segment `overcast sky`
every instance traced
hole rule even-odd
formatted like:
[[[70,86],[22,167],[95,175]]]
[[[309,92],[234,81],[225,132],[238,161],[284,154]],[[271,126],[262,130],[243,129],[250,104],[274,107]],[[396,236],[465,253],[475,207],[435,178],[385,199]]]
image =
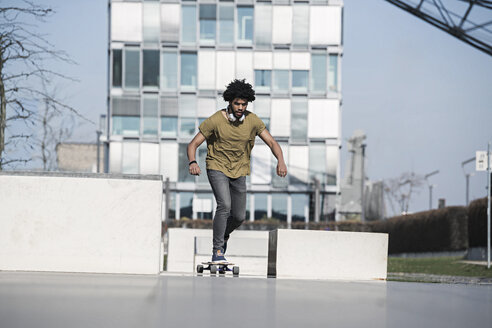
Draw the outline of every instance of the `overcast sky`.
[[[341,164],[343,170],[347,156],[346,141],[356,129],[363,129],[367,135],[367,174],[372,181],[395,177],[408,170],[422,175],[440,169],[439,174],[430,178],[435,185],[433,202],[435,207],[439,198],[445,198],[448,205],[463,205],[465,201],[465,179],[460,163],[474,156],[476,150],[486,150],[488,140],[492,142],[492,58],[394,6],[383,0],[345,0],[344,21],[344,52],[342,68],[343,93],[342,124],[343,147]],[[58,65],[66,74],[79,79],[80,83],[60,85],[67,102],[93,121],[98,121],[100,115],[106,113],[107,81],[107,0],[68,1],[58,0],[41,1],[57,11],[45,24],[40,24],[39,28],[57,48],[65,50],[78,62],[78,66]],[[478,172],[471,179],[470,199],[486,196],[486,174]],[[74,133],[73,141],[96,141],[95,127],[87,124]],[[410,207],[412,212],[428,209],[429,199],[427,186],[414,199]],[[466,168],[474,172],[473,164]]]

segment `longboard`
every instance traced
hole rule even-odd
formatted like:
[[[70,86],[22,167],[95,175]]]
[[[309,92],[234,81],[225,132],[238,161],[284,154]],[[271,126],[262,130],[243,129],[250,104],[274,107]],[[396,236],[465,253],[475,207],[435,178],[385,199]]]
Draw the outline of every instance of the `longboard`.
[[[202,262],[202,264],[197,265],[197,273],[203,273],[203,271],[210,271],[210,273],[215,275],[218,271],[221,274],[226,274],[224,273],[233,271],[232,272],[234,276],[238,276],[239,274],[239,267],[237,266],[233,266],[234,265],[233,263],[229,262]],[[232,269],[227,266],[232,266]]]

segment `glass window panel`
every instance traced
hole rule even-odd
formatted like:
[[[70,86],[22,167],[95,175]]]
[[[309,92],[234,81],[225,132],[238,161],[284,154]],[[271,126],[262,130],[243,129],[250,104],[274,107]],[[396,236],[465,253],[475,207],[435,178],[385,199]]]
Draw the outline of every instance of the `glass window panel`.
[[[254,195],[254,209],[255,207],[254,219],[257,220],[266,219],[267,217],[268,196],[268,194],[264,193],[257,193],[255,194]]]
[[[139,142],[124,142],[123,145],[122,168],[122,173],[133,174],[139,174]]]
[[[225,4],[221,3],[219,6],[219,44],[233,44],[234,40],[234,8],[232,4]]]
[[[160,154],[161,158],[160,162],[161,168],[160,174],[165,178],[169,178],[171,182],[176,182],[178,179],[178,144],[174,142],[162,142],[160,145]]]
[[[252,45],[253,35],[253,7],[237,7],[237,39],[239,44],[248,45]]]
[[[157,136],[158,132],[158,96],[156,95],[151,96],[147,95],[144,95],[143,102],[143,135],[148,135]]]
[[[298,48],[302,47],[303,49],[309,45],[309,4],[294,4],[293,9],[293,31],[292,42],[295,47],[298,46]]]
[[[159,26],[160,20],[159,3],[144,2],[143,7],[143,37],[145,43],[159,43],[160,24]]]
[[[112,119],[113,128],[112,135],[135,136],[139,136],[140,124],[140,117],[128,116],[113,116]]]
[[[181,118],[180,121],[180,127],[179,136],[182,137],[193,137],[195,134],[195,121],[197,121],[193,118]]]
[[[189,172],[188,164],[187,149],[187,145],[189,144],[184,143],[180,143],[179,146],[178,169],[179,167],[178,176],[178,181],[181,182],[194,182],[194,176],[190,175]]]
[[[113,87],[122,87],[122,50],[120,49],[114,49],[112,50],[113,56],[113,66],[112,75],[113,73],[112,79],[112,83]]]
[[[289,86],[289,70],[273,70],[273,77],[274,75],[273,84],[273,92],[288,92]]]
[[[315,178],[319,180],[323,184],[327,183],[326,174],[326,147],[324,143],[311,143],[309,147],[309,173],[310,181],[314,181]]]
[[[291,117],[291,121],[295,123],[291,125],[291,132],[290,137],[293,142],[307,142],[307,121],[308,103],[307,98],[299,97],[293,97],[292,100]]]
[[[177,90],[178,60],[177,53],[173,52],[162,52],[162,64],[161,85],[162,90]]]
[[[272,6],[269,4],[257,4],[255,7],[255,42],[258,47],[269,47],[272,42]]]
[[[113,97],[112,102],[112,116],[140,116],[140,98],[117,97]]]
[[[265,92],[269,92],[271,88],[271,70],[255,70],[255,90],[258,92],[264,91]]]
[[[159,143],[140,143],[140,167],[139,174],[159,174]]]
[[[196,6],[192,6],[186,5],[188,6],[182,6],[182,38],[181,36],[183,42],[192,43],[196,42],[196,23],[197,19],[196,14]]]
[[[181,87],[185,89],[196,89],[197,81],[197,57],[196,53],[181,53]]]
[[[326,149],[326,170],[327,174],[326,179],[327,179],[326,183],[329,185],[336,185],[337,181],[337,173],[339,158],[339,148],[336,146],[327,146]]]
[[[114,141],[110,143],[109,148],[109,173],[121,173],[122,157],[122,143],[120,142],[114,142]]]
[[[200,30],[200,40],[209,42],[214,43],[215,39],[216,29],[216,4],[200,4],[199,8]]]
[[[310,89],[314,92],[326,92],[327,75],[327,58],[326,54],[312,54],[311,63],[312,61],[311,78]]]
[[[292,41],[292,6],[279,6],[275,5],[273,8],[273,27],[272,40],[274,44],[290,44]]]
[[[196,116],[197,98],[193,95],[182,95],[179,100],[179,113],[181,117],[184,117],[195,118]]]
[[[251,167],[252,165],[252,173],[251,182],[254,184],[270,184],[271,180],[271,152],[269,147],[265,145],[256,145],[253,149],[251,154],[252,160]]]
[[[328,79],[329,87],[329,91],[333,92],[337,92],[338,90],[338,55],[330,55],[329,58],[329,70]]]
[[[178,98],[176,97],[161,97],[161,116],[177,116],[178,114]]]
[[[170,192],[169,195],[170,195],[169,206],[169,219],[176,219],[176,193],[174,192]],[[162,208],[165,209],[165,200],[164,200]],[[165,214],[163,212],[163,220]]]
[[[191,192],[181,192],[180,195],[180,214],[181,218],[187,217],[185,218],[192,218],[193,211],[192,209],[193,199],[193,193]]]
[[[287,194],[272,194],[272,218],[278,219],[281,221],[286,221],[287,219]]]
[[[178,42],[179,38],[180,7],[180,4],[161,4],[161,38],[163,42]]]
[[[306,93],[308,88],[308,71],[306,70],[293,70],[292,73],[292,91],[295,92],[299,92]]]
[[[129,2],[125,3],[111,3],[111,41],[140,42],[142,41],[142,3],[134,3]]]
[[[200,118],[207,118],[214,114],[217,110],[216,105],[216,99],[214,98],[198,98],[197,115]]]
[[[125,88],[140,88],[140,49],[125,49]]]
[[[161,136],[164,137],[176,137],[177,135],[177,126],[178,118],[176,117],[161,117]]]
[[[143,86],[158,87],[159,85],[159,50],[143,50]]]
[[[303,222],[307,221],[307,219],[306,215],[308,215],[309,198],[308,195],[302,194],[293,194],[291,195],[292,207],[292,222],[300,221]]]
[[[283,178],[278,176],[276,172],[277,164],[278,162],[272,153],[272,185],[275,188],[287,188],[289,183],[289,176]],[[281,147],[285,163],[286,163],[287,167],[289,167],[288,158],[289,160],[289,153],[288,155],[289,148],[287,143],[281,142],[283,143],[279,143],[280,147]]]
[[[212,208],[213,200],[213,194],[211,193],[196,193],[195,196],[195,201],[200,201],[202,205],[200,206],[204,206]],[[197,213],[197,218],[200,219],[212,219],[213,209],[209,212],[198,211],[200,210],[200,208],[196,208],[194,209]]]
[[[201,174],[197,177],[198,182],[201,183],[208,183],[208,178],[206,172],[206,165],[207,147],[206,143],[204,143],[198,148],[197,153],[198,154],[197,161],[199,166],[201,170]]]
[[[289,148],[289,166],[290,184],[304,184],[308,182],[308,166],[309,154],[307,146],[292,146],[292,144]]]

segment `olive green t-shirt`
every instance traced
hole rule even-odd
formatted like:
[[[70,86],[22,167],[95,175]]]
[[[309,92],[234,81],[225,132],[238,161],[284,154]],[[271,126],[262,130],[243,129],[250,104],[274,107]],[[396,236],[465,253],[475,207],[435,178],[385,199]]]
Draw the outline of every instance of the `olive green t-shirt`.
[[[231,122],[223,115],[222,110],[219,110],[199,125],[199,129],[206,139],[207,143],[207,147],[206,168],[223,172],[227,177],[236,178],[250,174],[250,157],[252,148],[254,147],[255,137],[261,133],[265,128],[265,124],[253,113],[246,110],[244,114],[246,118],[242,121]]]

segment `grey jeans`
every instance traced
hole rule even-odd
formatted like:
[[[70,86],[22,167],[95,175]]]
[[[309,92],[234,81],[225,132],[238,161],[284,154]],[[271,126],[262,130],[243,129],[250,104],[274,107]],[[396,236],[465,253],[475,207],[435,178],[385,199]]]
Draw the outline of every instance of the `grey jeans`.
[[[207,175],[217,202],[217,207],[213,222],[213,251],[223,250],[224,240],[229,238],[230,233],[240,226],[245,219],[246,209],[246,177],[244,176],[237,178],[230,178],[220,171],[214,170],[207,170]]]

